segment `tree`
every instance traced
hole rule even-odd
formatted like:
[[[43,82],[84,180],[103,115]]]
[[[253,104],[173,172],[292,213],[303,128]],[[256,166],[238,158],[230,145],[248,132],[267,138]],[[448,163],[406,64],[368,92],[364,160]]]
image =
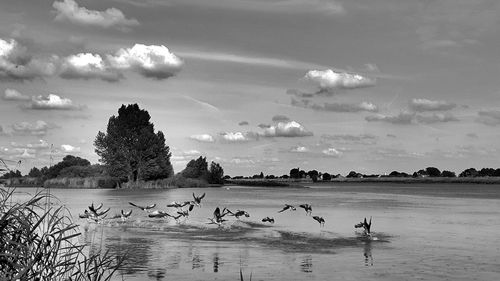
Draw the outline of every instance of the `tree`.
[[[426,170],[427,174],[431,177],[440,177],[441,175],[441,173],[439,169],[434,167],[427,167]]]
[[[208,164],[205,157],[200,156],[199,158],[195,160],[196,159],[191,160],[186,166],[186,167],[181,173],[182,176],[186,178],[201,179],[199,178],[206,179],[207,179],[208,173]]]
[[[20,171],[18,170],[12,171],[14,170],[10,170],[10,171],[1,176],[0,178],[5,179],[14,178],[18,178],[22,177],[22,175]]]
[[[95,148],[95,152],[100,156],[100,160],[106,167],[107,171],[111,176],[119,178],[124,181],[151,180],[165,178],[169,177],[173,175],[173,169],[170,160],[171,154],[168,147],[165,143],[165,135],[160,131],[154,133],[154,126],[150,121],[150,115],[146,110],[140,109],[137,104],[130,104],[126,106],[122,105],[118,111],[118,116],[111,116],[108,122],[106,133],[99,131],[94,142]]]
[[[213,184],[223,184],[224,178],[224,171],[222,167],[219,164],[212,161],[208,172],[208,183]]]
[[[312,180],[313,182],[317,182],[319,176],[319,172],[316,170],[310,170],[312,171],[308,171],[307,174]]]
[[[469,168],[463,171],[459,174],[459,177],[476,177],[478,174],[477,170],[474,168]]]
[[[325,181],[331,181],[331,177],[332,178],[330,174],[326,172],[322,174],[322,180]]]
[[[68,155],[63,158],[64,159],[53,166],[49,168],[48,169],[46,174],[45,174],[49,179],[58,177],[60,174],[61,170],[68,167],[75,166],[90,166],[90,162],[88,160],[78,157],[72,155]]]
[[[34,167],[29,171],[28,176],[31,177],[38,178],[43,176],[42,172],[36,167]]]
[[[456,177],[456,174],[454,172],[446,170],[444,170],[443,172],[442,170],[441,176],[444,177]]]
[[[489,177],[493,176],[495,173],[495,169],[491,168],[483,168],[479,171],[478,172],[478,176],[481,177],[487,177],[485,176]]]
[[[296,179],[300,178],[299,172],[300,172],[299,168],[294,168],[290,170],[290,178]]]

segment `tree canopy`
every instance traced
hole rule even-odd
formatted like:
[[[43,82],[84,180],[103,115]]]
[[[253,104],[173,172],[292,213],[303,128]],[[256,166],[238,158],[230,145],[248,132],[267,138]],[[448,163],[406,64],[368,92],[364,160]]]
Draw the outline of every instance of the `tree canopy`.
[[[146,110],[140,109],[137,104],[130,104],[126,106],[122,105],[118,111],[118,116],[111,116],[108,123],[106,133],[99,131],[94,142],[95,147],[95,151],[100,157],[100,161],[105,165],[109,175],[125,181],[150,180],[165,178],[169,177],[173,175],[173,170],[170,160],[171,154],[168,147],[165,143],[165,135],[160,131],[154,133],[154,126],[150,121],[150,115]]]

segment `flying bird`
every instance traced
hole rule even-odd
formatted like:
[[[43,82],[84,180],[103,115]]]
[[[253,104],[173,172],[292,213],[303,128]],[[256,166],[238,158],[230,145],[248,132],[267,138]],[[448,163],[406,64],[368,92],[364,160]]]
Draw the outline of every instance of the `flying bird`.
[[[303,204],[299,205],[299,207],[303,208],[306,212],[307,215],[311,215],[312,213],[312,206],[309,204]]]
[[[363,228],[366,235],[370,235],[371,233],[372,218],[371,216],[369,221],[368,223],[366,217],[365,217],[363,222],[361,222],[355,225],[355,228]]]
[[[232,213],[229,209],[225,209],[228,213],[228,214],[237,218],[238,220],[240,216],[250,217],[249,213],[247,211],[241,210],[236,210],[236,212]]]
[[[220,226],[221,226],[222,223],[226,221],[226,220],[223,219],[224,216],[228,214],[227,210],[228,209],[224,208],[222,214],[219,207],[216,207],[213,214],[213,218],[208,218],[211,222],[207,224],[216,224]]]
[[[294,206],[287,204],[286,203],[282,210],[278,211],[278,213],[284,212],[284,211],[288,210],[295,211],[296,209]]]
[[[156,205],[156,204],[149,205],[147,206],[143,206],[137,205],[131,202],[129,202],[129,204],[140,209],[144,211],[149,212],[149,210],[157,206]]]
[[[193,195],[195,205],[200,206],[201,202],[201,200],[205,197],[205,193],[204,193],[200,196],[199,197],[194,194],[194,191],[192,195]]]
[[[324,218],[322,217],[317,216],[313,216],[313,219],[317,221],[320,225],[320,226],[324,226],[325,222]]]
[[[148,217],[153,218],[159,218],[170,217],[174,217],[166,212],[160,210],[156,210],[148,214]]]
[[[262,219],[262,222],[266,222],[273,223],[275,222],[274,218],[266,217]]]

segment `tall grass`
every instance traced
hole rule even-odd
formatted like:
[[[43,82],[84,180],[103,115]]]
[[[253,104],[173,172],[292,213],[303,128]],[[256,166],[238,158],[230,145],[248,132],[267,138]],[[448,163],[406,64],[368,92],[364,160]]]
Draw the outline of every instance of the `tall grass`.
[[[113,275],[123,264],[125,256],[114,257],[108,251],[85,254],[86,245],[78,243],[78,225],[74,224],[67,209],[62,206],[56,208],[52,207],[51,202],[57,199],[48,193],[39,192],[23,202],[16,202],[13,197],[15,189],[4,189],[0,186],[0,280],[34,280],[93,281],[110,280]]]

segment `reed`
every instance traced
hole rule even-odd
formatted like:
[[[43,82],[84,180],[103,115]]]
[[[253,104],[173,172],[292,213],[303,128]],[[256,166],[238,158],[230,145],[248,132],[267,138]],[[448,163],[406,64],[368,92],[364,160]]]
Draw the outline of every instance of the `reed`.
[[[113,275],[123,264],[125,256],[113,256],[108,251],[85,254],[86,245],[78,242],[78,225],[74,224],[68,210],[62,206],[56,208],[51,206],[51,201],[58,200],[48,192],[39,192],[22,202],[16,202],[14,196],[14,189],[4,189],[0,186],[0,280],[34,280],[93,281],[110,280]]]

